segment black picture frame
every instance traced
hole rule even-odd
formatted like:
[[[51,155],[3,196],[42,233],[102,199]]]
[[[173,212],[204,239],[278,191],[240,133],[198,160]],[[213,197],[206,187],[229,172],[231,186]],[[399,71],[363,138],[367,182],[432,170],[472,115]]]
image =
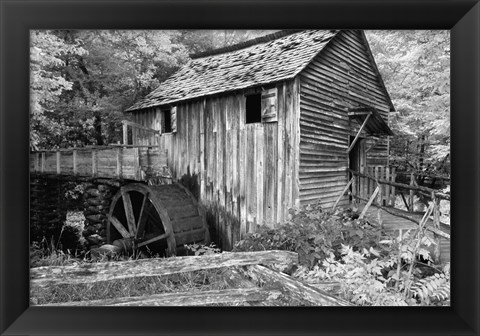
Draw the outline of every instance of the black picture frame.
[[[479,160],[480,6],[478,1],[466,0],[453,1],[445,0],[392,1],[340,0],[321,1],[301,0],[271,1],[267,0],[151,1],[147,0],[51,1],[0,0],[1,45],[0,182],[0,335],[218,335],[264,335],[357,334],[478,335],[480,331],[479,313]],[[177,29],[181,28],[238,29],[342,28],[383,29],[451,29],[452,71],[452,214],[452,307],[409,308],[346,308],[328,307],[306,308],[191,308],[53,308],[29,307],[28,248],[29,196],[28,126],[29,110],[29,30],[54,28],[85,29]]]

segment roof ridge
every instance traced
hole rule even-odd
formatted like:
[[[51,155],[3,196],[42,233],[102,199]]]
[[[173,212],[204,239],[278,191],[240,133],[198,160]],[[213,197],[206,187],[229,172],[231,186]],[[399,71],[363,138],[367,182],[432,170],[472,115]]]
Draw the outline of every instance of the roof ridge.
[[[261,43],[270,41],[305,30],[306,29],[291,29],[287,30],[282,30],[277,32],[262,36],[242,42],[228,46],[215,49],[207,51],[197,53],[190,55],[190,59],[196,59],[216,55],[222,54],[228,52],[240,50]]]

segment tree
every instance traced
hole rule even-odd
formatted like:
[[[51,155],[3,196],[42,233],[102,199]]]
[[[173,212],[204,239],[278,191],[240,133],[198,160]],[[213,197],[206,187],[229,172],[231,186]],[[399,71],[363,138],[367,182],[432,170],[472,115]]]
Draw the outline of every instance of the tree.
[[[391,118],[391,124],[396,134],[392,142],[392,153],[395,163],[404,169],[413,170],[441,170],[448,171],[448,160],[450,149],[450,44],[449,31],[368,31],[367,36],[380,72],[394,104],[396,111]]]
[[[30,92],[30,120],[31,124],[30,139],[31,148],[36,150],[41,142],[39,128],[43,128],[50,132],[58,132],[57,125],[46,117],[45,113],[53,110],[64,92],[72,89],[73,82],[67,80],[61,70],[65,67],[65,57],[68,55],[84,55],[88,52],[78,44],[68,44],[50,31],[31,31]]]

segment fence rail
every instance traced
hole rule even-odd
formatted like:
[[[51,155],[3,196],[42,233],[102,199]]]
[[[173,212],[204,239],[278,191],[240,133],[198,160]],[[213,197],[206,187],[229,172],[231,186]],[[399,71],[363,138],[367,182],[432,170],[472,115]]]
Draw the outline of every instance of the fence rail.
[[[350,306],[348,302],[322,290],[322,286],[311,286],[280,272],[289,269],[298,263],[298,257],[297,253],[285,251],[261,251],[259,252],[234,252],[200,256],[143,259],[128,261],[88,264],[77,266],[48,266],[32,268],[30,273],[32,293],[38,293],[48,287],[62,285],[73,285],[147,276],[158,276],[209,269],[225,268],[225,284],[237,284],[239,288],[228,288],[223,290],[177,293],[164,293],[146,296],[122,297],[111,299],[54,303],[47,305],[54,306],[144,306],[201,305],[225,303],[238,303],[247,302],[252,305],[262,305],[269,304],[276,305],[275,301],[281,296],[304,305]],[[264,284],[261,288],[256,285],[254,281],[247,279],[248,275]],[[325,288],[330,287],[332,283],[327,283]]]
[[[107,146],[96,146],[81,148],[74,148],[58,150],[46,150],[30,153],[30,171],[36,173],[43,173],[61,175],[68,175],[90,177],[119,178],[137,180],[143,180],[151,175],[155,175],[156,172],[161,173],[167,165],[167,160],[166,153],[158,147],[150,146],[132,146],[111,145]]]

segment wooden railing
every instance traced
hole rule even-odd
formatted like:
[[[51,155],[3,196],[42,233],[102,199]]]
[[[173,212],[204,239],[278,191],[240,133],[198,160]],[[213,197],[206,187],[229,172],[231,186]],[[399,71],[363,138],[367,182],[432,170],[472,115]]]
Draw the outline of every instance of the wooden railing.
[[[342,197],[348,191],[353,200],[365,203],[359,218],[363,218],[370,206],[374,205],[380,209],[395,216],[407,219],[419,225],[419,228],[424,229],[433,233],[436,244],[435,257],[439,259],[440,253],[440,237],[450,240],[450,234],[442,230],[441,226],[446,227],[450,223],[444,223],[440,221],[440,200],[450,201],[450,195],[430,188],[417,185],[412,174],[411,184],[404,184],[395,182],[395,170],[386,168],[374,167],[368,170],[371,174],[363,174],[353,170],[349,170],[352,177],[335,203],[332,209],[334,210]],[[420,195],[429,199],[429,203],[427,208],[421,217],[410,213],[414,211],[413,202],[415,195]],[[403,211],[395,208],[395,200],[396,194],[400,194],[402,198],[407,211]],[[432,225],[427,225],[428,220],[432,220]],[[409,193],[406,198],[404,193]]]
[[[278,305],[277,301],[283,296],[290,302],[296,302],[300,305],[333,306],[350,306],[348,302],[324,291],[332,287],[332,282],[311,286],[280,272],[299,264],[297,253],[286,251],[261,251],[259,252],[245,252],[225,253],[201,256],[143,259],[119,262],[93,263],[76,266],[52,266],[32,268],[30,273],[31,281],[31,298],[42,294],[43,290],[61,285],[93,284],[99,282],[139,277],[157,277],[184,272],[189,272],[202,270],[224,268],[223,275],[224,281],[230,288],[219,290],[201,291],[178,293],[166,293],[141,296],[58,303],[52,303],[47,305],[60,306],[194,306],[214,304],[233,304],[246,303],[246,305]],[[254,279],[263,284],[260,288]],[[239,266],[246,266],[246,270]],[[252,280],[247,279],[251,276]]]
[[[157,147],[147,146],[117,145],[111,145],[107,146],[95,146],[54,150],[44,150],[30,153],[30,171],[36,173],[41,173],[61,175],[68,175],[90,177],[121,178],[124,179],[143,180],[149,175],[154,175],[155,171],[161,173],[167,165],[166,153]]]
[[[123,127],[123,135],[122,137],[124,145],[141,145],[160,146],[160,138],[161,132],[130,121],[124,120],[122,121]]]

